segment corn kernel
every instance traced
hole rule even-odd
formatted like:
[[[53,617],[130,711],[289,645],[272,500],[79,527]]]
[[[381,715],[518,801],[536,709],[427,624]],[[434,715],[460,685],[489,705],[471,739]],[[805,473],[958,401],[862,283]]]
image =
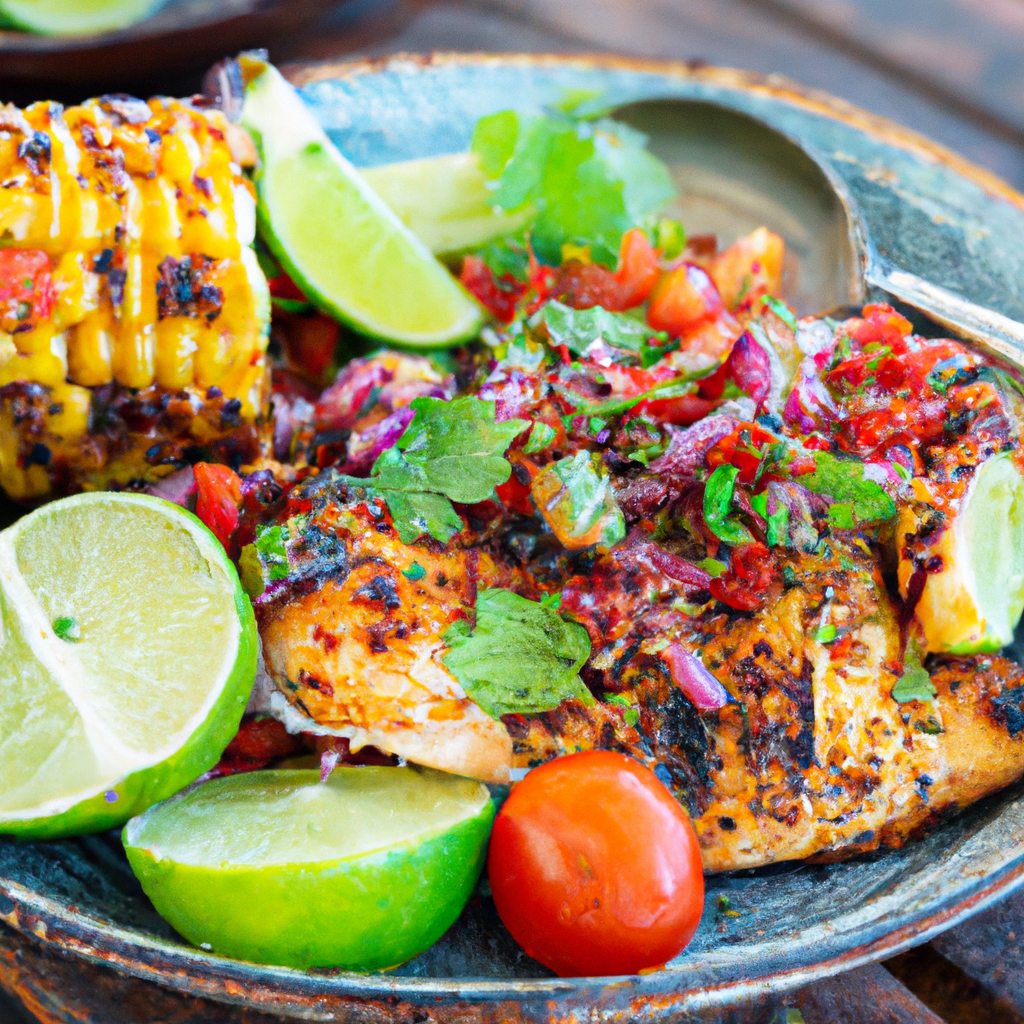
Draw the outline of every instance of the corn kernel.
[[[59,406],[60,411],[55,413],[51,412],[48,418],[48,428],[54,434],[67,440],[72,440],[85,434],[88,430],[91,401],[91,393],[87,388],[63,383],[53,387],[52,398],[53,406]]]
[[[80,323],[70,330],[67,348],[69,376],[74,383],[88,387],[93,387],[109,383],[113,378],[111,365],[114,339],[112,331],[112,316],[109,305],[87,315]]]

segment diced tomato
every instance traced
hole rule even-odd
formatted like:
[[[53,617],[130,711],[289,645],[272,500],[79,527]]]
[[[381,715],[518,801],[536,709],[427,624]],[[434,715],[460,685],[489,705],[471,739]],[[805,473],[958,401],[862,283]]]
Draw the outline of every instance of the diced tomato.
[[[623,235],[620,250],[619,265],[615,273],[600,264],[570,260],[559,269],[557,279],[551,291],[559,300],[579,310],[599,305],[611,311],[623,311],[639,305],[647,299],[661,275],[657,254],[644,232],[638,229],[632,229]]]
[[[863,308],[863,317],[859,320],[850,321],[850,337],[861,346],[872,344],[898,346],[906,336],[910,335],[913,329],[911,323],[887,304],[869,304]]]
[[[710,400],[694,394],[674,398],[660,399],[650,399],[638,404],[633,411],[633,415],[646,417],[660,423],[688,426],[707,416],[720,404],[720,400]]]
[[[622,288],[619,298],[624,304],[622,308],[633,308],[646,300],[658,281],[661,274],[657,253],[644,232],[639,229],[632,229],[624,234],[621,242],[618,267],[614,275],[616,281]]]
[[[764,294],[777,293],[781,284],[785,245],[781,237],[761,227],[713,257],[708,265],[709,273],[729,310],[750,309]]]
[[[299,737],[290,735],[282,724],[273,718],[250,718],[243,720],[235,737],[231,740],[211,774],[216,777],[257,770],[264,767],[273,760],[293,754],[302,749],[302,743]]]
[[[51,315],[55,300],[49,257],[41,250],[0,247],[0,328],[9,333],[15,334],[31,330]]]
[[[240,479],[229,467],[208,463],[197,463],[194,468],[197,490],[196,515],[228,549],[239,519],[239,508],[242,500]]]
[[[460,279],[465,288],[500,322],[509,323],[514,319],[518,302],[528,290],[528,286],[518,281],[509,273],[498,279],[482,258],[468,254],[464,259]]]
[[[731,607],[746,611],[756,610],[764,602],[768,590],[778,576],[778,568],[770,551],[765,545],[755,541],[734,549],[729,569],[720,576],[712,580],[709,589],[716,598]]]
[[[708,273],[696,264],[685,263],[663,277],[654,289],[648,311],[648,322],[655,330],[663,330],[674,336],[681,336],[706,321],[713,320],[726,311],[723,302]]]
[[[706,458],[708,468],[713,469],[725,463],[739,469],[738,479],[743,483],[749,484],[753,482],[762,457],[763,449],[772,444],[777,440],[772,434],[755,424],[744,424],[719,440],[708,452]]]
[[[537,467],[517,450],[509,453],[509,459],[513,466],[513,471],[508,480],[496,488],[496,494],[505,507],[511,511],[530,516],[536,511],[531,496],[531,484],[533,476],[537,474]],[[528,482],[522,483],[519,477],[525,477]]]

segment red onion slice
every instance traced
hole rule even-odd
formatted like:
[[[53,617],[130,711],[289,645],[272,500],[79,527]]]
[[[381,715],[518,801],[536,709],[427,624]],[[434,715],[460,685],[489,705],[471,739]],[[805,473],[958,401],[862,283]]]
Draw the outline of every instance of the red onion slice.
[[[660,653],[670,669],[673,680],[696,707],[703,711],[718,710],[730,702],[730,695],[724,687],[696,657],[680,644],[671,644]]]

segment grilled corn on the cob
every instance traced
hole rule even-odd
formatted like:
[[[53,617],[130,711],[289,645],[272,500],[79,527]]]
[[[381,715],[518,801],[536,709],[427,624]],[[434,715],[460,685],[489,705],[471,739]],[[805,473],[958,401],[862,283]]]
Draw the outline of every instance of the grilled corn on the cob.
[[[259,454],[259,434],[268,395],[265,358],[270,309],[266,285],[252,249],[255,226],[253,193],[238,164],[243,157],[223,113],[188,101],[108,96],[66,109],[48,103],[0,108],[0,411],[0,485],[16,500],[36,500],[54,493],[154,479],[197,457],[251,463]]]

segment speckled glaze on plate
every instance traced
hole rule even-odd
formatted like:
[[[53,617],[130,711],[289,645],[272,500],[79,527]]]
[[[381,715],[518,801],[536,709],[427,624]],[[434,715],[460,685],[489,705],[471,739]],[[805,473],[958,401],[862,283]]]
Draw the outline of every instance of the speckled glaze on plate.
[[[886,297],[916,317],[965,336],[1020,367],[1024,358],[1024,199],[992,176],[911,132],[825,96],[739,72],[602,58],[453,56],[291,68],[291,76],[340,148],[360,166],[462,150],[479,115],[512,105],[525,112],[572,98],[608,110],[648,132],[654,148],[671,166],[680,190],[679,209],[692,233],[716,229],[726,240],[762,222],[783,234],[791,252],[789,291],[804,312]],[[633,978],[558,979],[524,956],[502,928],[487,897],[475,896],[459,921],[435,947],[394,972],[366,975],[257,966],[203,953],[177,938],[149,906],[127,868],[116,835],[34,845],[0,841],[0,919],[51,947],[178,990],[306,1021],[400,1022],[717,1020],[752,1023],[771,1016],[770,1003],[781,994],[921,942],[984,907],[1024,882],[1024,786],[1017,786],[973,806],[923,839],[877,856],[829,865],[794,864],[709,878],[705,917],[691,946],[665,969]]]

